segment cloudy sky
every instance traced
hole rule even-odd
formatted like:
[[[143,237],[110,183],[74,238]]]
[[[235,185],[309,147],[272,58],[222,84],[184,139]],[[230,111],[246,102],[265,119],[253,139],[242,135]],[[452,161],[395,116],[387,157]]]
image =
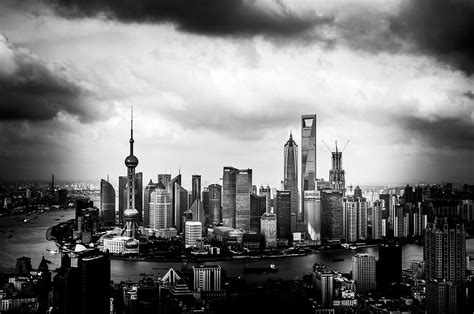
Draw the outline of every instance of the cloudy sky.
[[[158,0],[127,1],[118,0],[1,0],[0,5],[0,160],[2,180],[47,180],[52,172],[60,179],[83,179],[98,180],[109,174],[113,180],[126,173],[123,162],[128,152],[130,106],[134,105],[135,127],[135,151],[140,161],[137,171],[142,171],[147,181],[158,173],[183,174],[188,187],[193,173],[202,174],[204,183],[218,183],[224,165],[254,169],[254,183],[278,186],[283,174],[283,146],[291,131],[300,145],[300,115],[317,113],[318,177],[328,178],[330,155],[322,140],[329,143],[350,141],[342,157],[349,184],[455,181],[474,182],[474,0],[389,0],[382,3],[368,0],[328,1]]]

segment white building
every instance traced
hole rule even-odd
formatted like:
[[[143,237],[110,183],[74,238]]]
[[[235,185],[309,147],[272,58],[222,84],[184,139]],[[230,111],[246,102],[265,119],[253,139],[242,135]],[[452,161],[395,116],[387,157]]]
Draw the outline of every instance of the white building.
[[[362,294],[366,292],[371,290],[375,290],[376,286],[376,262],[375,257],[369,254],[363,254],[359,253],[352,257],[352,275],[356,285],[356,290],[358,294]]]
[[[276,215],[272,213],[268,212],[267,212],[262,215],[261,220],[261,234],[264,236],[265,240],[265,244],[266,248],[272,248],[277,246],[277,232],[276,230],[277,226]]]
[[[185,226],[185,246],[187,247],[191,247],[196,246],[196,241],[202,239],[202,223],[197,221],[186,221]]]
[[[164,229],[172,227],[172,206],[170,193],[167,190],[163,183],[159,182],[156,190],[152,192],[150,196],[149,211],[149,222],[150,228],[155,229]]]
[[[221,267],[217,265],[201,265],[199,266],[193,266],[194,282],[194,290],[199,291],[221,291]]]

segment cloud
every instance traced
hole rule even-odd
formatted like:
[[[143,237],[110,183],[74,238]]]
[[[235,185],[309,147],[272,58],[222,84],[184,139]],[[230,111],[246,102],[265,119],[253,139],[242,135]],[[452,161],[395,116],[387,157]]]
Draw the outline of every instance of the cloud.
[[[77,116],[81,122],[91,122],[106,118],[112,106],[101,102],[101,97],[96,96],[93,83],[88,81],[67,65],[50,62],[39,57],[26,49],[19,48],[10,43],[5,35],[0,34],[0,120],[17,120],[40,121],[50,120],[62,112]]]
[[[122,22],[155,23],[171,22],[181,30],[192,33],[215,36],[235,35],[242,36],[250,36],[261,35],[273,37],[285,37],[301,35],[307,35],[315,26],[330,23],[333,18],[326,16],[319,16],[313,13],[307,13],[303,15],[298,15],[280,2],[270,8],[257,6],[256,1],[236,0],[148,0],[136,1],[94,0],[90,1],[70,0],[55,0],[54,4],[56,12],[60,15],[67,18],[101,17]]]

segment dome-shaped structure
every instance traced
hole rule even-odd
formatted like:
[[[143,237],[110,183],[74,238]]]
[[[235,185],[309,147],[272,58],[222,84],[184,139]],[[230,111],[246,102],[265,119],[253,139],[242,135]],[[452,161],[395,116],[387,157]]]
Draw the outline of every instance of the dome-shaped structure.
[[[135,209],[126,209],[123,214],[126,219],[137,219],[139,218],[139,214],[137,210]]]
[[[125,242],[125,249],[137,249],[139,246],[139,241],[135,239],[132,238],[130,239]]]
[[[157,188],[162,190],[166,189],[165,185],[163,184],[161,180],[160,180],[157,185]]]
[[[133,155],[129,155],[125,160],[125,164],[127,168],[133,168],[137,166],[139,162],[137,157]]]

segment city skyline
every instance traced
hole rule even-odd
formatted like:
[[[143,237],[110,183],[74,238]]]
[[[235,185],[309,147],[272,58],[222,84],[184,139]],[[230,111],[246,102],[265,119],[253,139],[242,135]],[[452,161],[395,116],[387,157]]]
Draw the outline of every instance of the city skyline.
[[[145,183],[159,173],[183,174],[183,186],[189,187],[192,174],[201,174],[203,186],[220,182],[223,166],[253,169],[254,183],[275,186],[283,179],[281,149],[291,130],[299,147],[301,114],[318,114],[317,177],[326,179],[331,163],[331,155],[320,141],[351,140],[343,156],[347,185],[431,182],[472,182],[473,126],[474,106],[472,46],[463,44],[464,35],[449,24],[439,26],[434,19],[439,12],[473,30],[468,18],[474,9],[462,2],[435,3],[426,9],[426,1],[390,1],[382,8],[367,2],[353,1],[343,4],[282,2],[259,5],[243,1],[210,2],[211,10],[191,22],[186,13],[189,8],[180,8],[185,13],[176,15],[159,5],[147,11],[148,2],[143,3],[136,16],[127,15],[132,8],[115,6],[101,0],[94,7],[60,0],[49,2],[1,2],[0,52],[1,110],[2,146],[10,148],[0,156],[4,180],[48,180],[52,172],[60,180],[99,180],[109,175],[113,184],[123,173],[122,156],[125,151],[129,106],[135,105],[136,154],[141,159],[137,171],[143,172]],[[434,41],[425,36],[433,27],[437,30]],[[210,18],[216,25],[206,23]]]

